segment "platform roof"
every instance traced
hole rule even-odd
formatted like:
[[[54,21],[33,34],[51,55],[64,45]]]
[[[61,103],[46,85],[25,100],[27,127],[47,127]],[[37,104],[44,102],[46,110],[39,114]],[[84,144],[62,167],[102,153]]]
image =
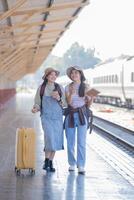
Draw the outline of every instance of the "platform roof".
[[[69,28],[71,23],[77,18],[79,11],[90,2],[87,0],[25,0],[0,0],[0,75],[4,74],[13,81],[17,80],[29,73],[34,73],[40,66],[46,58],[58,41],[65,31]]]

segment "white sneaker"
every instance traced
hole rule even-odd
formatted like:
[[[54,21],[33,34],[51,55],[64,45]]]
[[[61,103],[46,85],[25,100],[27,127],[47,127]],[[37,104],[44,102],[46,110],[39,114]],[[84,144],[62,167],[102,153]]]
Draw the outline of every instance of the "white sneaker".
[[[84,175],[85,175],[85,169],[82,167],[78,167],[78,173]]]
[[[69,169],[67,170],[71,171],[75,171],[75,166],[69,166]]]

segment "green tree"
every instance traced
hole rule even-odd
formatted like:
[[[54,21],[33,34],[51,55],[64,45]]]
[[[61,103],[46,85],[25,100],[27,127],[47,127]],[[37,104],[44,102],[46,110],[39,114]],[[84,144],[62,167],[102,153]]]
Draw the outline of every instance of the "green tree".
[[[83,46],[80,46],[76,41],[70,48],[63,56],[64,57],[58,57],[54,55],[50,54],[43,64],[42,65],[35,75],[35,79],[39,79],[39,77],[41,77],[44,72],[45,68],[50,67],[52,67],[60,71],[60,74],[63,75],[66,73],[66,69],[71,66],[78,66],[82,68],[83,69],[89,68],[93,68],[94,66],[95,65],[101,61],[99,58],[95,57],[95,51],[94,47],[93,49],[90,48],[86,50]]]
[[[84,69],[87,68],[91,68],[95,65],[100,62],[100,59],[96,57],[95,57],[94,53],[95,55],[95,49],[90,49],[90,48],[86,50],[85,49],[82,45],[81,47],[76,41],[64,55],[63,58],[65,66],[65,68],[69,66],[75,65],[79,66]]]

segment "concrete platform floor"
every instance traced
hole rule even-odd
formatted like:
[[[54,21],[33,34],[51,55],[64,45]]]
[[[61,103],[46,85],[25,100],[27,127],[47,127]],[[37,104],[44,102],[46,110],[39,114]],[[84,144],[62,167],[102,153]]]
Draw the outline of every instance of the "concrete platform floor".
[[[27,94],[22,93],[13,98],[0,113],[0,200],[134,200],[134,187],[130,184],[107,163],[89,147],[87,149],[87,153],[86,176],[78,175],[77,171],[70,173],[68,172],[68,168],[66,150],[66,138],[65,141],[65,150],[63,151],[57,152],[54,162],[56,169],[56,173],[46,173],[42,170],[42,166],[44,158],[43,147],[43,134],[40,122],[39,114],[33,115],[30,110],[31,110],[33,102],[33,95]],[[36,132],[37,139],[36,146],[36,174],[33,176],[29,175],[27,170],[23,170],[21,176],[16,176],[14,169],[15,140],[16,129],[19,127],[31,127],[35,128]],[[92,139],[92,135],[88,135],[87,139],[89,144]]]

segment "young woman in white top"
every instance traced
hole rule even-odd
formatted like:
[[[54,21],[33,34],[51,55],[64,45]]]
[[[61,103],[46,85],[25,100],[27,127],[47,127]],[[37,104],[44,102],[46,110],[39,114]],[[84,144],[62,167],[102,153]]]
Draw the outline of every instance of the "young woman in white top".
[[[68,106],[68,107],[65,120],[65,129],[67,141],[68,158],[68,162],[70,166],[68,171],[74,171],[76,166],[78,167],[78,173],[84,175],[85,173],[86,152],[86,139],[88,123],[87,110],[87,102],[89,106],[91,102],[91,100],[86,94],[86,93],[89,89],[89,85],[88,85],[83,81],[85,81],[85,77],[83,72],[79,67],[75,66],[67,69],[67,73],[68,77],[72,80],[72,83],[71,83],[65,87],[65,94]],[[77,151],[77,155],[75,158],[75,142],[77,142]],[[77,132],[77,141],[76,140],[76,130]]]

